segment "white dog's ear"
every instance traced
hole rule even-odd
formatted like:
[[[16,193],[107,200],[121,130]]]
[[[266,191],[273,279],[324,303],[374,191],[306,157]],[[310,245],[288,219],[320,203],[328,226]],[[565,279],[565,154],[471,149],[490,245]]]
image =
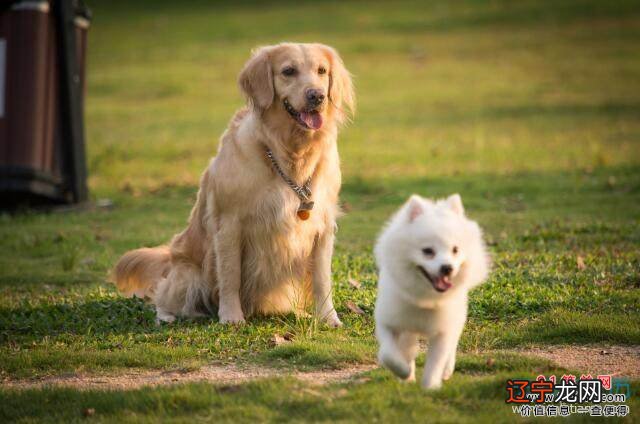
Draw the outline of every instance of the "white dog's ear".
[[[343,121],[354,115],[356,107],[355,93],[352,80],[351,75],[346,68],[339,54],[334,48],[321,44],[317,45],[324,50],[330,62],[328,98],[334,106],[338,109],[339,119]]]
[[[271,47],[262,47],[254,51],[252,57],[248,60],[240,74],[238,80],[239,86],[248,99],[252,106],[258,110],[263,111],[270,107],[273,102],[275,95],[275,91],[273,81],[273,75],[269,55]]]
[[[424,213],[424,207],[423,202],[420,196],[414,194],[409,198],[408,202],[408,208],[407,206],[409,222],[413,222],[417,217]]]
[[[459,194],[455,193],[447,198],[446,202],[452,211],[459,215],[464,215],[464,208],[462,202],[461,197]]]

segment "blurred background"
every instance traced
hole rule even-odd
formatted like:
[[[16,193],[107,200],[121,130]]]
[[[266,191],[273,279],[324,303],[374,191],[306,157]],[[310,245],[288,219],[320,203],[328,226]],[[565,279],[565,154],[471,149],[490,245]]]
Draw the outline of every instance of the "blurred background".
[[[89,48],[87,118],[90,182],[96,193],[125,184],[135,189],[153,189],[168,183],[195,184],[232,112],[244,103],[234,81],[253,47],[288,40],[326,43],[337,47],[355,78],[360,108],[353,125],[341,135],[340,147],[346,181],[357,178],[441,176],[462,173],[506,174],[524,171],[552,171],[638,164],[640,71],[636,46],[639,33],[636,1],[607,2],[583,0],[562,2],[538,1],[362,2],[355,1],[235,2],[93,1],[88,3],[96,15]]]
[[[639,7],[636,1],[439,1],[361,2],[355,1],[241,2],[89,1],[95,17],[89,40],[86,115],[89,184],[94,197],[118,197],[118,192],[140,194],[170,186],[194,187],[232,113],[244,103],[235,81],[239,71],[254,47],[288,40],[326,43],[337,47],[354,76],[359,108],[353,124],[341,133],[339,144],[347,193],[367,192],[392,179],[395,191],[413,190],[401,181],[462,175],[477,176],[483,181],[523,173],[554,178],[557,172],[609,168],[616,171],[637,167],[640,160],[640,62],[636,47],[640,38]],[[429,194],[428,182],[424,182],[424,194]]]

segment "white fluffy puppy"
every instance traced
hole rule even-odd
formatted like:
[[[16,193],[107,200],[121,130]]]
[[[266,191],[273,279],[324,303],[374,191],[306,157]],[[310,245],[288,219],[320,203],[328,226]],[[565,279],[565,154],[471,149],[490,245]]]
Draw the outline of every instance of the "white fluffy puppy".
[[[422,381],[423,388],[430,389],[440,388],[443,380],[449,379],[454,370],[457,345],[467,317],[468,293],[470,289],[484,281],[488,273],[490,260],[483,241],[481,230],[477,223],[466,218],[460,196],[455,194],[443,200],[433,201],[413,195],[392,218],[380,236],[375,249],[375,254],[379,271],[378,295],[375,310],[376,336],[380,345],[378,357],[381,364],[403,379],[415,381],[415,357],[417,353],[419,336],[426,336],[430,346]]]

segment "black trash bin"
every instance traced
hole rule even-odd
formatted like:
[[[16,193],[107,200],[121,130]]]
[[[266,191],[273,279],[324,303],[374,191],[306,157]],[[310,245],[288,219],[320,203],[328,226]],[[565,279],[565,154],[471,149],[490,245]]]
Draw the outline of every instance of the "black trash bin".
[[[86,43],[90,19],[89,11],[75,0],[24,0],[10,2],[0,7],[0,208],[9,209],[24,205],[79,203],[87,200],[83,115]]]

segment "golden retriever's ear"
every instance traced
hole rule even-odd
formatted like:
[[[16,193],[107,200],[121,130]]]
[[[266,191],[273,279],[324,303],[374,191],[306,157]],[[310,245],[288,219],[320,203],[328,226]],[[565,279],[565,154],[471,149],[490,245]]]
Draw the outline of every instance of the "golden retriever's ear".
[[[349,72],[346,68],[340,56],[336,50],[326,45],[320,45],[327,55],[331,65],[329,76],[330,80],[328,97],[331,102],[338,110],[340,116],[340,120],[343,121],[354,115],[356,106],[355,94],[351,76]]]
[[[241,89],[255,109],[263,111],[270,107],[273,102],[275,94],[273,82],[273,77],[269,55],[270,48],[266,47],[262,47],[254,51],[253,55],[245,65],[239,76],[238,81]]]

